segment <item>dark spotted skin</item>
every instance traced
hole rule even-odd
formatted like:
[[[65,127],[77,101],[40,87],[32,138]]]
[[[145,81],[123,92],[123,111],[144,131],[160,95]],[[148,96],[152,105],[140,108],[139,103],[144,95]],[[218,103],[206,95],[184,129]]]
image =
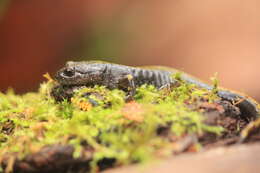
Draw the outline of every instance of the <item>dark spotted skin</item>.
[[[171,76],[172,73],[164,70],[145,69],[115,64],[100,62],[95,62],[89,61],[91,62],[68,62],[64,68],[57,72],[56,77],[57,81],[62,85],[82,85],[86,86],[99,85],[103,85],[111,89],[117,88],[122,89],[130,87],[131,88],[140,86],[144,84],[150,84],[155,86],[159,88],[167,84],[175,82],[174,81]]]
[[[137,67],[133,67],[122,65],[96,61],[86,61],[84,62],[68,62],[65,67],[58,71],[55,77],[59,84],[61,88],[70,88],[84,86],[88,86],[101,85],[105,86],[110,89],[115,89],[115,88],[123,90],[129,93],[130,96],[134,96],[136,87],[140,86],[144,84],[150,84],[155,86],[158,88],[163,88],[163,87],[176,84],[178,82],[172,78],[173,74],[180,71],[171,68],[161,67],[145,68]],[[240,108],[241,113],[246,116],[245,119],[250,119],[255,118],[259,116],[259,110],[257,102],[250,98],[244,95],[236,93],[236,92],[220,88],[217,93],[219,97],[232,103],[239,102],[236,106]],[[182,80],[196,85],[199,87],[211,90],[213,87],[195,78],[184,73],[182,73],[181,78]]]

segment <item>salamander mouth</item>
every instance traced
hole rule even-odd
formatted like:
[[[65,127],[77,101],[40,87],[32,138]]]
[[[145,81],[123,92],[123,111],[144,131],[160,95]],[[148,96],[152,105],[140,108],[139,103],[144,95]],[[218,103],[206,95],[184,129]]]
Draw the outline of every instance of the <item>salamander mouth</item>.
[[[63,83],[59,83],[60,86],[67,87],[90,87],[94,85],[88,84],[69,84]]]
[[[90,83],[78,84],[70,83],[62,82],[58,82],[61,87],[66,88],[77,88],[88,87],[92,87],[95,85]]]

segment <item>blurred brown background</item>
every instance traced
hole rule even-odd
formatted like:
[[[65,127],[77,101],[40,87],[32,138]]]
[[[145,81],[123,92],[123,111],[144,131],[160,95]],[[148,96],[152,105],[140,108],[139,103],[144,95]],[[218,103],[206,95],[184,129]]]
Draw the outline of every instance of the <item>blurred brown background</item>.
[[[62,0],[0,0],[0,90],[4,91],[10,86],[20,93],[36,90],[43,79],[42,75],[48,71],[52,74],[68,60],[78,60],[99,59],[131,65],[164,65],[171,66],[192,74],[206,81],[217,72],[222,86],[244,92],[260,100],[260,81],[258,77],[260,73],[258,65],[260,61],[260,53],[259,49],[260,41],[260,1],[256,0],[199,0],[195,1],[191,0],[166,0],[162,1],[156,0]]]

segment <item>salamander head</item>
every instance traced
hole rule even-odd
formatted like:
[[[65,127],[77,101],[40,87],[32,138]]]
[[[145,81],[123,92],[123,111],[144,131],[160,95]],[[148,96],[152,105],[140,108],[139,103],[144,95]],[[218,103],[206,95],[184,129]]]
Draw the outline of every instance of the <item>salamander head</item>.
[[[103,79],[104,74],[106,69],[106,65],[103,64],[98,62],[74,62],[70,61],[66,63],[66,66],[61,69],[56,73],[55,78],[61,85],[76,85],[80,86],[87,85],[94,85],[100,83]]]

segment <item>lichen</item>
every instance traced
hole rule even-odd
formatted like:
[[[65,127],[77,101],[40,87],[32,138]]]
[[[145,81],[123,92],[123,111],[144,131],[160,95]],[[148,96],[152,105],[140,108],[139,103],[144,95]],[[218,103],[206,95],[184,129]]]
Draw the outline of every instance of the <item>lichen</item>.
[[[41,84],[39,91],[34,93],[33,92],[22,95],[18,95],[12,90],[0,94],[0,156],[10,153],[16,152],[20,160],[28,155],[39,151],[43,146],[55,144],[69,144],[74,146],[75,150],[73,156],[76,158],[87,152],[84,147],[92,148],[93,154],[93,158],[91,164],[92,170],[96,170],[98,162],[105,158],[115,159],[118,166],[135,162],[143,162],[158,154],[159,151],[164,151],[162,156],[167,156],[173,149],[172,141],[167,137],[158,134],[158,128],[163,127],[168,128],[168,136],[175,136],[176,138],[191,134],[201,135],[205,133],[219,134],[223,131],[222,127],[211,126],[204,123],[203,112],[192,109],[188,106],[202,99],[207,100],[211,98],[217,99],[217,96],[212,97],[212,92],[198,88],[196,86],[182,82],[177,86],[171,89],[165,89],[159,90],[150,85],[144,85],[138,88],[133,101],[125,103],[125,92],[116,89],[109,90],[102,86],[96,86],[92,88],[83,88],[78,90],[70,100],[65,100],[61,102],[57,102],[49,95],[50,91],[53,86],[53,81],[49,81]]]

